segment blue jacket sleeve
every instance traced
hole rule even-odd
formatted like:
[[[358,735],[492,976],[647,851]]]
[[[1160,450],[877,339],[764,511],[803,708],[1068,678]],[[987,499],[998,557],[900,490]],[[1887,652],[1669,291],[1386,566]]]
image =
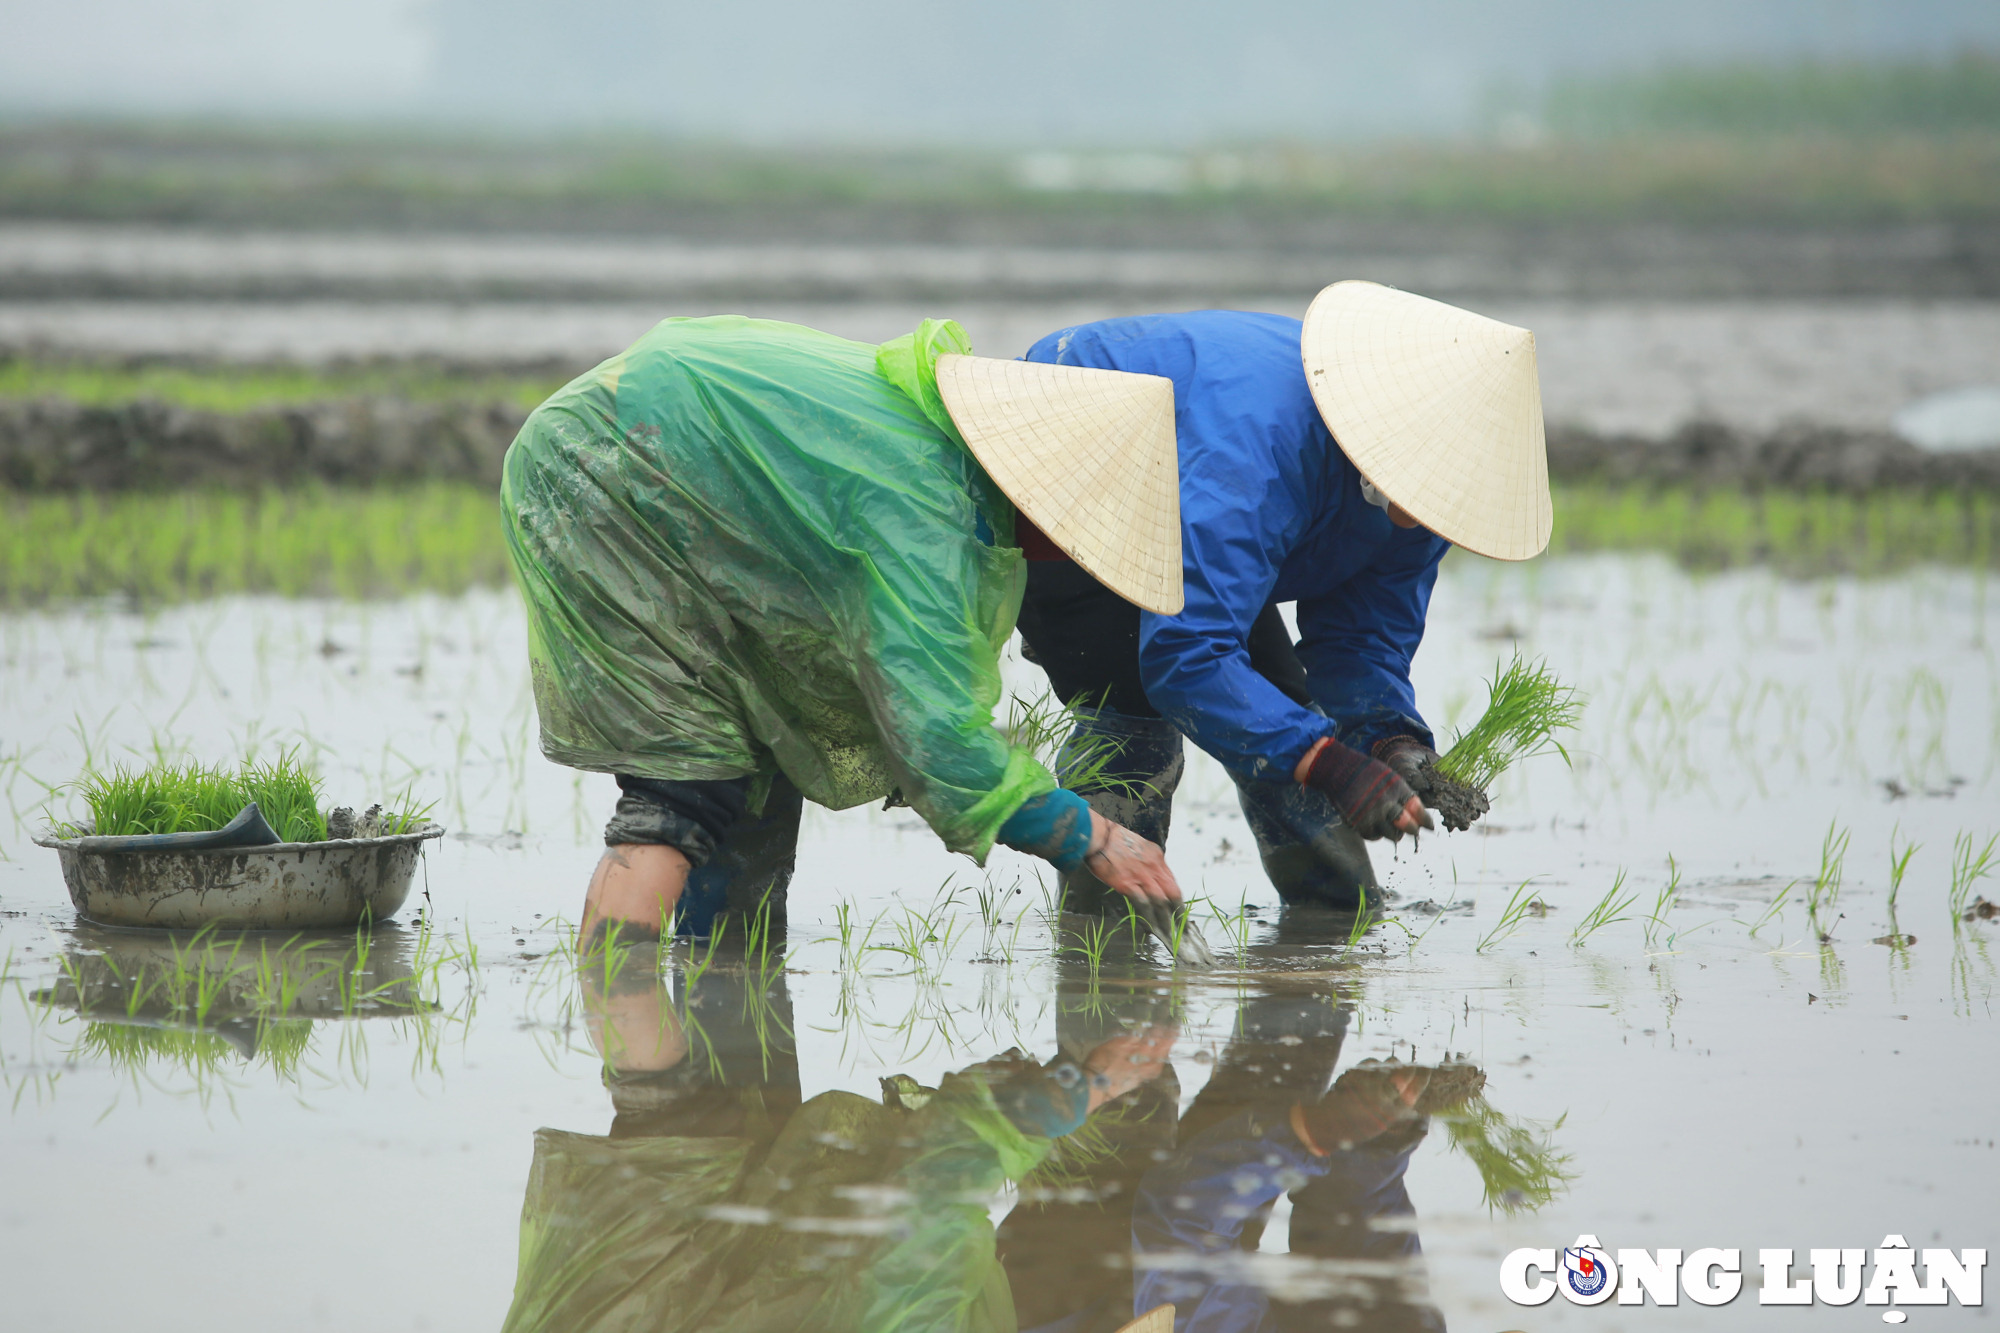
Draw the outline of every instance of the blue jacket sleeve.
[[[1364,750],[1388,735],[1407,734],[1433,745],[1433,737],[1417,710],[1410,678],[1410,664],[1423,636],[1428,606],[1446,543],[1420,529],[1400,535],[1364,569],[1323,595],[1298,601],[1299,653],[1315,701],[1336,724],[1345,743]]]
[[[1139,660],[1148,700],[1185,735],[1231,770],[1261,781],[1289,780],[1296,763],[1315,742],[1335,729],[1328,719],[1292,701],[1252,667],[1247,647],[1248,631],[1268,599],[1296,524],[1272,521],[1285,499],[1272,495],[1243,498],[1243,505],[1217,507],[1209,514],[1183,513],[1184,610],[1176,617],[1142,613]],[[1244,522],[1243,514],[1258,515],[1262,522]]]

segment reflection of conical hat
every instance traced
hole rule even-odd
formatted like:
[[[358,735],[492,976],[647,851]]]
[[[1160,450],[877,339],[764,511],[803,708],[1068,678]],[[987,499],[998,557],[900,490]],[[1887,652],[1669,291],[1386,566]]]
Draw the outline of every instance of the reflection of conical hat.
[[[1145,609],[1172,616],[1183,608],[1177,456],[1172,382],[1162,377],[1106,370],[946,354],[936,360],[937,384],[947,409],[981,466],[1035,526],[1109,589]]]
[[[1308,382],[1322,417],[1346,455],[1375,487],[1432,532],[1479,554],[1508,561],[1530,558],[1546,548],[1553,527],[1534,334],[1442,303],[1369,282],[1344,280],[1322,290],[1305,317],[1302,350]]]

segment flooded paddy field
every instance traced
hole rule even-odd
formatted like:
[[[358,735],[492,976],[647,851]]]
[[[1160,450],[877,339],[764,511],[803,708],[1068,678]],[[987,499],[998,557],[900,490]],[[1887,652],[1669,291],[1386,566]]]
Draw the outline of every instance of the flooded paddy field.
[[[1480,312],[1536,330],[1549,420],[1599,431],[1661,435],[1691,419],[1718,419],[1752,431],[1799,419],[1826,425],[1881,429],[1907,404],[1936,392],[1994,382],[2000,360],[2000,305],[1990,301],[1830,300],[1775,301],[1687,300],[1574,302],[1512,298],[1480,302]],[[318,362],[413,357],[495,362],[553,360],[584,367],[613,354],[667,315],[728,312],[794,322],[870,343],[900,336],[926,317],[949,316],[964,325],[981,354],[1012,357],[1054,330],[1097,319],[1189,308],[1230,308],[1302,315],[1311,287],[1303,284],[1290,295],[1259,288],[1240,292],[1113,295],[1066,301],[1000,300],[987,295],[831,302],[751,296],[645,301],[190,300],[16,299],[0,301],[0,346],[54,349],[69,354]]]
[[[311,232],[0,221],[0,347],[70,354],[291,362],[433,357],[459,363],[550,361],[581,369],[613,354],[668,315],[729,312],[792,321],[870,343],[901,336],[927,316],[958,319],[982,355],[1014,357],[1051,331],[1100,318],[1198,308],[1233,308],[1302,315],[1313,291],[1340,277],[1366,277],[1464,305],[1535,331],[1549,421],[1593,430],[1660,436],[1695,418],[1760,432],[1792,420],[1880,430],[1908,403],[1944,390],[1994,384],[2000,359],[2000,305],[1981,284],[1856,288],[1850,280],[1872,267],[1822,238],[1769,239],[1734,265],[1682,254],[1674,281],[1600,290],[1568,281],[1572,246],[1472,258],[1445,248],[1401,255],[1372,232],[1329,249],[941,243],[723,242],[669,237]],[[1810,253],[1840,278],[1766,290],[1750,275]],[[1648,231],[1612,267],[1633,272],[1676,251],[1671,232]],[[1956,254],[1943,232],[1908,239],[1904,245]]]
[[[1031,861],[1001,850],[983,870],[949,854],[905,811],[808,812],[784,939],[686,942],[578,965],[566,944],[616,789],[539,758],[517,599],[486,588],[369,602],[236,596],[147,611],[77,603],[0,613],[0,1158],[0,1261],[10,1325],[181,1328],[1110,1328],[1167,1299],[1197,1328],[1766,1328],[1759,1249],[1792,1249],[1796,1281],[1814,1249],[1994,1248],[1997,923],[1978,919],[2000,821],[2000,598],[1983,566],[1795,579],[1759,567],[1695,576],[1658,555],[1597,553],[1511,566],[1447,560],[1415,671],[1419,702],[1442,732],[1473,720],[1496,662],[1518,650],[1547,660],[1590,701],[1568,751],[1506,774],[1481,825],[1376,856],[1390,901],[1363,918],[1281,910],[1223,772],[1194,755],[1167,850],[1221,966],[1179,970],[1121,925],[1057,912]],[[426,854],[410,904],[370,934],[166,937],[80,925],[38,832],[81,766],[255,747],[315,757],[341,805],[417,792],[452,832]],[[1728,1304],[1628,1305],[1510,1304],[1498,1274],[1510,1252],[1573,1247],[1583,1235],[1618,1250],[1738,1250],[1744,1291]],[[1092,1080],[1088,1116],[1047,1151],[968,1110],[964,1071],[1013,1087],[1027,1062]],[[1974,1326],[1992,1309],[1912,1304],[1915,1292],[1782,1312],[1799,1327]],[[1292,1107],[1337,1139],[1324,1159],[1301,1150]],[[1014,662],[1014,691],[1038,694],[1040,673]]]

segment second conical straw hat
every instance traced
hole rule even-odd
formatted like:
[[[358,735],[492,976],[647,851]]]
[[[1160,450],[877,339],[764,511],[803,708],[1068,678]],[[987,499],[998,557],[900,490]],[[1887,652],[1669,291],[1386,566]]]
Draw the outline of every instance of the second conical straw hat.
[[[1320,414],[1345,454],[1378,490],[1434,533],[1476,553],[1504,560],[1527,559],[1546,549],[1553,527],[1534,336],[1530,331],[1372,282],[1342,281],[1323,289],[1305,316],[1302,348],[1306,376]]]
[[[1108,370],[947,354],[937,359],[937,384],[947,409],[979,463],[1030,521],[1107,588],[1144,609],[1172,616],[1183,608],[1177,452],[1172,381],[1161,377]]]

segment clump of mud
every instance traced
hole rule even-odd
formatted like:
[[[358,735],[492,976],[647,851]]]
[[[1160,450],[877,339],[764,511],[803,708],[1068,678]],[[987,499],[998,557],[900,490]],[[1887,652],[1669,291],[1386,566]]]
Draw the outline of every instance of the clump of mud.
[[[1419,1114],[1428,1115],[1455,1109],[1483,1091],[1486,1081],[1484,1070],[1470,1064],[1453,1062],[1432,1067],[1428,1082],[1413,1109]]]
[[[358,817],[350,807],[338,807],[327,815],[328,840],[360,839],[386,836],[392,831],[379,803]]]
[[[1437,770],[1429,760],[1419,767],[1419,776],[1425,781],[1416,789],[1424,804],[1437,811],[1446,829],[1456,831],[1468,830],[1477,819],[1490,810],[1490,800],[1483,790],[1454,780]]]

